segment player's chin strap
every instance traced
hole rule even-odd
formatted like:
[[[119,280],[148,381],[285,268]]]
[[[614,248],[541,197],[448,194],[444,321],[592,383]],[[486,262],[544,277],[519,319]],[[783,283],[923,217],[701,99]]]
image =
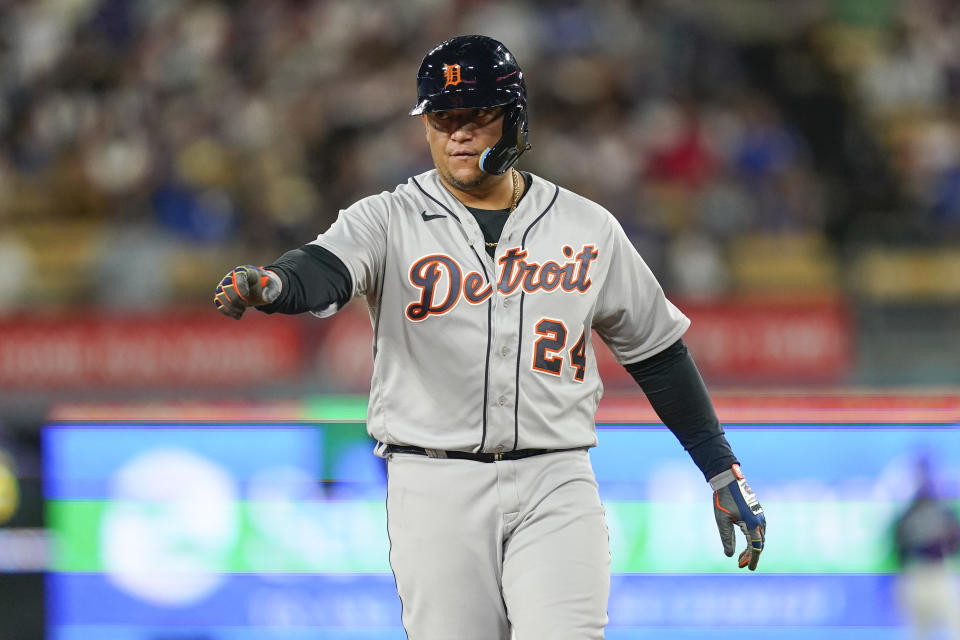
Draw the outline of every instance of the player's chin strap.
[[[479,161],[479,166],[482,171],[495,175],[500,175],[507,171],[517,160],[522,153],[530,149],[526,106],[517,102],[504,116],[503,133],[501,137],[495,145],[486,149],[481,155]]]

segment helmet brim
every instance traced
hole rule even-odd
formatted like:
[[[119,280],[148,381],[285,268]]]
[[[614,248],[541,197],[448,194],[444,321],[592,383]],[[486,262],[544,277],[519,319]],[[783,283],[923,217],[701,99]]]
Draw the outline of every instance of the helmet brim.
[[[465,109],[486,108],[506,105],[522,100],[521,90],[512,87],[481,91],[467,87],[445,91],[420,100],[409,113],[409,115],[418,115],[458,109]]]

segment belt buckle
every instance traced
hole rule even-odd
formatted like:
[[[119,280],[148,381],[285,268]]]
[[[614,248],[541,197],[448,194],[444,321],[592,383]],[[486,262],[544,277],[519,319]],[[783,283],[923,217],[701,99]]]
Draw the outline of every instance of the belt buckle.
[[[503,457],[503,452],[496,452],[492,455],[494,456],[494,461],[502,461]]]

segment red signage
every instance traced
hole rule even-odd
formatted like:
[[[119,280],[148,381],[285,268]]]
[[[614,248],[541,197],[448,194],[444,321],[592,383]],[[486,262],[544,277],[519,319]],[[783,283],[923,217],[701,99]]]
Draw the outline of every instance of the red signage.
[[[704,374],[720,382],[725,378],[737,380],[795,382],[826,382],[839,381],[850,371],[852,364],[852,337],[851,320],[845,308],[836,302],[819,302],[807,304],[768,304],[750,303],[711,305],[684,305],[683,309],[693,322],[685,340]]]
[[[240,324],[211,311],[191,313],[165,313],[157,315],[99,315],[35,317],[15,317],[0,319],[0,385],[4,388],[107,388],[178,387],[235,384],[295,375],[301,370],[300,330],[293,319],[250,314]]]
[[[372,331],[364,308],[356,304],[327,320],[249,313],[239,323],[207,311],[147,315],[17,316],[0,319],[0,389],[141,388],[173,388],[235,385],[316,376],[338,391],[365,391],[370,387]],[[789,384],[842,382],[852,367],[852,325],[845,307],[833,302],[788,305],[726,302],[715,304],[679,304],[693,322],[684,338],[705,378],[711,383]],[[636,389],[635,383],[595,336],[594,346],[606,388]]]
[[[816,301],[808,303],[768,303],[752,302],[682,303],[678,305],[693,323],[683,338],[705,378],[714,383],[736,383],[740,382],[786,384],[815,382],[822,383],[842,381],[853,365],[851,319],[845,307],[836,301]],[[604,347],[597,345],[598,361],[607,386],[628,386],[632,381]]]

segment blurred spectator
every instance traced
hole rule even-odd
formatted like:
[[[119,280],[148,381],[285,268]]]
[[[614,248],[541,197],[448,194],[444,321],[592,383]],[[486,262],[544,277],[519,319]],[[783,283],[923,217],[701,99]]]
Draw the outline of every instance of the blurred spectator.
[[[895,527],[895,540],[901,571],[899,591],[902,604],[918,639],[927,637],[940,626],[946,627],[951,638],[960,639],[960,593],[949,561],[960,549],[960,521],[948,502],[941,500],[938,495],[929,459],[923,456],[917,462],[916,473],[919,488],[905,513],[897,520]]]
[[[958,227],[956,175],[960,160],[960,113],[957,109],[960,85],[960,4],[945,0],[908,0],[894,3],[859,3],[862,9],[856,17],[837,13],[822,31],[833,35],[823,39],[825,56],[853,87],[853,102],[866,117],[863,121],[887,154],[905,201],[889,204],[897,208],[892,237],[920,238],[930,244],[957,246]],[[865,217],[863,212],[850,212],[850,217]]]
[[[165,306],[166,300],[175,298],[177,293],[169,265],[173,264],[178,256],[176,239],[168,233],[162,233],[139,222],[112,226],[102,237],[102,246],[98,251],[100,258],[95,281],[110,285],[92,288],[95,302],[108,309],[148,309]]]
[[[30,289],[34,277],[33,260],[28,248],[20,238],[14,234],[0,232],[0,272],[6,273],[4,285],[0,288],[0,309],[8,309],[16,305]]]
[[[410,174],[429,167],[414,120],[401,127],[412,100],[418,52],[456,33],[484,32],[509,43],[526,68],[548,68],[530,77],[532,152],[523,158],[524,168],[558,181],[606,205],[621,221],[664,282],[701,295],[743,288],[726,264],[735,237],[753,233],[826,237],[829,211],[840,217],[859,215],[826,186],[832,159],[817,156],[776,88],[746,53],[753,37],[784,41],[819,23],[824,33],[840,34],[824,51],[823,64],[836,63],[851,80],[851,101],[858,102],[893,158],[905,191],[932,226],[935,241],[958,237],[960,121],[950,108],[960,94],[960,11],[954,3],[932,0],[891,3],[851,2],[782,9],[784,21],[752,20],[717,3],[712,13],[682,1],[560,0],[515,3],[425,0],[403,3],[304,0],[254,1],[49,0],[0,4],[0,153],[0,214],[6,263],[30,253],[46,288],[37,296],[62,305],[72,302],[63,283],[78,269],[110,272],[119,252],[114,226],[141,230],[138,244],[153,263],[180,259],[165,249],[171,241],[239,256],[255,247],[268,259],[324,230],[342,208],[364,194],[390,188]],[[37,226],[68,224],[77,234],[69,261],[42,244]],[[177,301],[207,301],[206,284],[177,289]],[[31,304],[25,292],[12,289],[4,293],[7,308]],[[124,285],[112,297],[130,296],[128,307],[145,301]],[[197,283],[220,276],[198,264]],[[694,251],[693,265],[682,264],[684,251]],[[847,55],[826,55],[846,46]]]
[[[902,109],[938,103],[944,98],[946,89],[945,77],[929,42],[903,25],[891,32],[890,45],[882,50],[874,61],[862,71],[860,79],[864,102],[871,111],[883,113],[896,109]]]

